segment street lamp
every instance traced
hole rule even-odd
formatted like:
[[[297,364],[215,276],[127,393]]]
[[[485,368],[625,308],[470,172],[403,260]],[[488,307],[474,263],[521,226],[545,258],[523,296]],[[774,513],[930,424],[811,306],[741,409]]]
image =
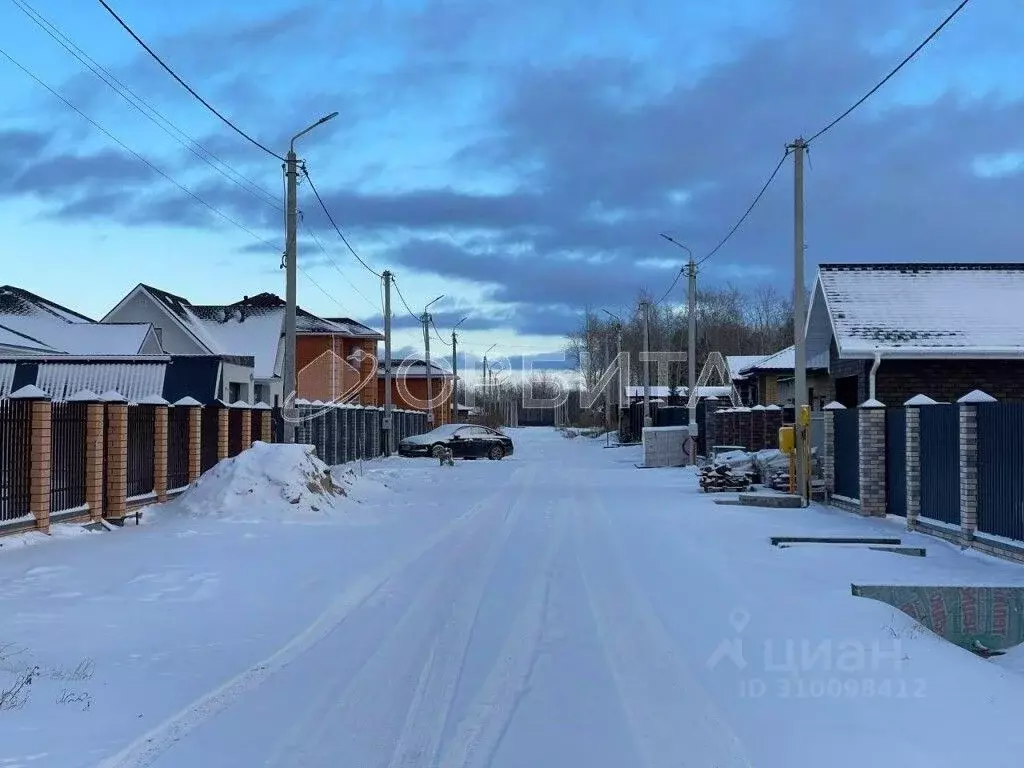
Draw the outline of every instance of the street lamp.
[[[428,310],[431,305],[444,298],[444,295],[440,295],[425,305],[422,320],[425,348],[427,403],[428,408],[427,415],[428,424],[433,424],[434,420],[434,409],[432,391],[432,373],[430,355],[430,338],[429,334],[430,316]]]
[[[691,463],[695,463],[695,442],[697,438],[696,409],[697,400],[695,395],[696,377],[696,266],[691,249],[666,234],[661,233],[661,237],[673,244],[687,251],[690,257],[686,268],[688,279],[688,299],[687,304],[688,326],[688,349],[687,353],[688,371],[688,380],[687,397],[689,416],[689,422]]]
[[[285,250],[286,268],[286,294],[285,345],[282,377],[284,405],[291,397],[293,405],[297,396],[296,375],[297,256],[297,223],[298,219],[297,198],[297,181],[298,171],[297,158],[294,147],[296,140],[321,125],[336,117],[339,113],[335,111],[323,117],[292,137],[286,159],[286,246]],[[295,443],[295,419],[284,419],[284,443]]]
[[[452,393],[452,418],[453,424],[457,419],[458,397],[458,374],[457,351],[457,340],[456,329],[469,318],[469,314],[460,320],[452,327],[451,336],[452,358],[453,386]]]

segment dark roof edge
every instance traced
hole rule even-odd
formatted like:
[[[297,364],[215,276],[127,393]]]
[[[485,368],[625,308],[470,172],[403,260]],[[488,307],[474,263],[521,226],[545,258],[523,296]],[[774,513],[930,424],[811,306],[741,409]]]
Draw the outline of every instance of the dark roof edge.
[[[1011,262],[1003,263],[984,262],[972,263],[952,263],[940,262],[936,263],[918,262],[879,262],[875,263],[823,263],[817,268],[821,271],[970,271],[1011,270],[1024,271],[1024,263]]]

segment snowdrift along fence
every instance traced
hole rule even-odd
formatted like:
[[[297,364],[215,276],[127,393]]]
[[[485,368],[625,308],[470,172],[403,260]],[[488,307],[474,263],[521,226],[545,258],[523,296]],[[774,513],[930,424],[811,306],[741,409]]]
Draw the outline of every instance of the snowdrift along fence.
[[[184,489],[198,478],[204,463],[208,467],[249,447],[256,440],[271,441],[271,407],[216,403],[205,407],[188,397],[173,406],[157,398],[141,403],[129,403],[116,392],[106,392],[102,397],[83,391],[62,402],[51,402],[48,395],[35,387],[25,387],[0,401],[0,534],[31,528],[47,529],[52,519],[107,519],[121,524],[135,509]]]

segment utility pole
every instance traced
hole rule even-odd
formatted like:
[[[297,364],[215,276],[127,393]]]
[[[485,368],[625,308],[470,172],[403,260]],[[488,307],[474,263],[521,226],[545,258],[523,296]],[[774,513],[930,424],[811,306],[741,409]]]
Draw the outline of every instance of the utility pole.
[[[457,336],[454,327],[451,334],[452,344],[452,359],[453,381],[452,406],[452,423],[458,422],[458,378],[457,355]]]
[[[650,413],[650,336],[649,332],[650,310],[650,302],[645,299],[640,303],[643,308],[644,322],[644,342],[645,358],[643,367],[644,375],[644,426],[649,428],[653,424]]]
[[[482,381],[484,397],[484,406],[485,414],[490,411],[489,391],[488,380],[488,354],[497,344],[492,344],[484,354],[483,359],[483,374]]]
[[[604,389],[604,403],[605,415],[606,437],[606,444],[608,439],[607,436],[611,430],[611,401],[608,385]],[[609,335],[606,331],[603,335],[603,349],[604,367],[607,368],[609,356]]]
[[[294,404],[297,395],[296,378],[296,326],[297,304],[297,237],[298,205],[297,201],[298,161],[295,149],[296,140],[310,131],[337,116],[338,111],[323,117],[294,136],[290,142],[285,164],[286,186],[286,241],[285,245],[286,279],[285,344],[282,375],[283,393],[283,411],[293,411],[283,421],[283,438],[285,443],[295,443],[296,426]]]
[[[391,325],[391,288],[392,274],[389,270],[385,270],[382,276],[384,284],[384,324],[385,346],[384,371],[385,375],[384,403],[385,411],[383,427],[385,432],[385,455],[390,456],[394,450],[392,422],[393,408],[392,383],[392,365],[391,354],[392,348]]]
[[[451,334],[452,344],[452,360],[453,380],[452,403],[452,423],[458,422],[458,374],[457,351],[457,338],[456,329],[469,317],[468,315],[453,326]]]
[[[807,460],[808,426],[803,423],[803,410],[807,403],[805,326],[806,319],[804,273],[804,195],[803,160],[806,144],[801,136],[788,147],[794,154],[794,349],[795,353],[794,386],[794,431],[796,459],[796,485],[805,505],[809,499],[809,468]]]
[[[287,152],[285,168],[286,182],[286,249],[285,254],[286,274],[285,350],[283,360],[283,407],[294,412],[296,395],[296,327],[297,305],[297,178],[298,174],[297,157],[293,147]],[[284,443],[295,443],[296,423],[294,417],[283,419]]]
[[[426,380],[427,404],[427,421],[428,425],[433,425],[434,419],[434,415],[432,393],[432,375],[430,353],[429,322],[429,315],[425,310],[421,317],[425,348]]]
[[[697,269],[696,264],[691,255],[688,265],[688,350],[687,354],[688,370],[688,402],[693,404],[689,407],[690,464],[696,464],[696,444],[698,428],[696,420],[696,400],[695,396],[696,380],[696,281]]]
[[[427,400],[427,421],[428,425],[433,425],[434,421],[434,406],[432,392],[432,371],[430,355],[430,338],[429,329],[431,321],[431,317],[429,313],[429,306],[445,297],[442,294],[427,304],[421,317],[424,338],[425,350],[426,378]]]

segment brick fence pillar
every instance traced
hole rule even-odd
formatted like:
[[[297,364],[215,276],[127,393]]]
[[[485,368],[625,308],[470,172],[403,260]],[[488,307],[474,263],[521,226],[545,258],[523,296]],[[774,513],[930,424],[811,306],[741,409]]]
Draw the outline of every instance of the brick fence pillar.
[[[823,467],[824,479],[827,497],[831,497],[835,491],[835,411],[840,410],[845,410],[845,406],[834,401],[823,407],[823,430],[824,434]]]
[[[185,397],[175,403],[175,407],[188,408],[188,483],[191,484],[197,481],[201,473],[201,453],[202,423],[203,409],[200,403],[191,397]]]
[[[141,400],[139,404],[154,408],[154,487],[153,491],[159,503],[167,500],[168,470],[168,409],[169,403],[161,397],[153,396]]]
[[[915,529],[920,515],[921,493],[921,456],[920,433],[920,407],[937,404],[935,400],[920,393],[904,403],[906,410],[905,461],[906,505],[907,529]]]
[[[94,392],[84,390],[68,398],[68,402],[82,403],[86,407],[85,446],[85,498],[90,517],[94,522],[102,519],[104,512],[103,468],[105,457],[105,449],[104,404]]]
[[[252,441],[252,408],[247,405],[238,406],[238,409],[241,413],[241,450],[243,451],[251,447]]]
[[[12,393],[8,398],[24,402],[29,410],[29,508],[34,518],[36,528],[48,533],[50,523],[52,408],[49,394],[34,385],[28,385]]]
[[[264,405],[260,410],[260,434],[258,439],[271,444],[274,440],[272,429],[272,412],[270,406]]]
[[[225,405],[216,411],[218,422],[218,430],[217,457],[219,461],[227,458],[229,454],[229,441],[228,437],[229,429],[229,407]]]
[[[884,517],[887,513],[886,473],[886,451],[885,406],[876,400],[869,400],[860,405],[859,430],[859,475],[860,511],[862,515]]]
[[[995,398],[979,390],[975,390],[958,399],[959,411],[959,466],[961,535],[965,545],[970,546],[973,541],[977,528],[978,506],[978,427],[977,410],[979,404],[996,402]]]
[[[100,396],[105,404],[106,438],[105,454],[106,470],[106,508],[104,512],[107,518],[114,521],[123,521],[126,514],[127,482],[127,463],[128,443],[127,434],[128,406],[126,398],[116,391],[109,391]]]

